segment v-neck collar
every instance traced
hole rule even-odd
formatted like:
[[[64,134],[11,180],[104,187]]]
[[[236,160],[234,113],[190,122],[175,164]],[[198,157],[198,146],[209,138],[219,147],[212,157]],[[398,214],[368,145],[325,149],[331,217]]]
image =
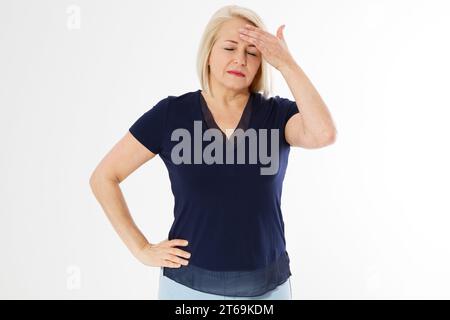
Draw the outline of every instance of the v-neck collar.
[[[198,92],[203,118],[208,128],[215,128],[219,130],[222,134],[226,142],[230,142],[235,136],[236,130],[240,128],[245,131],[249,128],[251,116],[253,112],[253,98],[253,94],[251,91],[249,97],[245,106],[242,114],[237,126],[233,131],[233,132],[229,138],[226,135],[220,128],[217,124],[200,90]]]

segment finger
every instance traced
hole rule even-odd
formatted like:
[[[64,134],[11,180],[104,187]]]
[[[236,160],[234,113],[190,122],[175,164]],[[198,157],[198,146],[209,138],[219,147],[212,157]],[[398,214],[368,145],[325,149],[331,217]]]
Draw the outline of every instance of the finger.
[[[259,51],[263,51],[266,47],[268,45],[273,44],[275,40],[274,41],[273,37],[269,39],[264,36],[255,34],[250,31],[244,31],[239,33],[240,38],[245,40],[256,45],[259,50]]]
[[[186,246],[188,245],[188,241],[183,239],[174,239],[169,241],[169,245],[174,246]]]
[[[275,36],[270,33],[262,29],[261,28],[246,24],[245,27],[245,29],[260,35],[268,40],[272,39]]]
[[[166,260],[172,261],[172,262],[185,265],[188,265],[189,261],[181,258],[175,255],[169,254],[166,258]]]
[[[266,41],[268,40],[264,35],[254,31],[246,30],[242,30],[241,32],[240,30],[240,35],[244,35],[252,38],[257,39],[261,41]]]
[[[181,267],[181,264],[175,263],[171,261],[167,260],[164,260],[163,265],[164,267],[177,268]]]
[[[186,258],[190,258],[191,254],[189,252],[176,248],[174,248],[169,251],[172,254],[180,256]]]
[[[243,34],[241,34],[240,37],[241,38],[253,44],[255,44],[256,48],[261,52],[263,52],[264,48],[264,44],[258,39],[253,38]]]
[[[283,25],[279,27],[277,31],[277,37],[284,40],[284,34],[283,36],[285,25]]]

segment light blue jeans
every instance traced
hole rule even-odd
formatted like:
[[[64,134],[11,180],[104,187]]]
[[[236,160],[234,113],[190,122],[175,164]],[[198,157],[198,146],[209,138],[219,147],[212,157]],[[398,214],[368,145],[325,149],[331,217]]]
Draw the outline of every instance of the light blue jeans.
[[[193,289],[179,283],[163,275],[163,269],[161,266],[160,271],[158,297],[159,300],[292,300],[292,291],[290,279],[289,277],[286,281],[274,289],[262,295],[253,297],[235,297],[211,294]]]

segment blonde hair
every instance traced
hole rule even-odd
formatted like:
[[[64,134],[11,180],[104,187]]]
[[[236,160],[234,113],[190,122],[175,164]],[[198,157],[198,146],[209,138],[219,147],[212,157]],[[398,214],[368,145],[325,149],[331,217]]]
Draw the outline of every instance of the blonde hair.
[[[209,57],[213,46],[216,40],[217,40],[218,32],[224,23],[235,18],[240,18],[245,20],[266,32],[267,30],[261,18],[253,11],[249,9],[235,5],[227,5],[216,11],[210,19],[206,26],[199,45],[197,57],[197,72],[201,85],[203,91],[210,93],[210,73],[208,63]],[[264,59],[261,59],[261,64],[249,89],[250,92],[263,92],[263,96],[267,98],[272,90],[272,81],[270,66]]]

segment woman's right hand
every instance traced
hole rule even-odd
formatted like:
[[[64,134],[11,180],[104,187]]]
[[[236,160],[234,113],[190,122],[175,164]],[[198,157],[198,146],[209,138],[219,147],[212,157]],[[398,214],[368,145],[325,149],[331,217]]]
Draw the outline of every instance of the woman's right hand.
[[[189,259],[191,255],[189,252],[176,248],[176,246],[188,246],[188,241],[181,239],[173,239],[171,240],[165,240],[157,244],[153,244],[149,243],[144,246],[140,251],[137,256],[138,260],[144,264],[149,266],[160,267],[178,268],[182,265],[188,265],[188,260],[182,259],[184,258]]]

